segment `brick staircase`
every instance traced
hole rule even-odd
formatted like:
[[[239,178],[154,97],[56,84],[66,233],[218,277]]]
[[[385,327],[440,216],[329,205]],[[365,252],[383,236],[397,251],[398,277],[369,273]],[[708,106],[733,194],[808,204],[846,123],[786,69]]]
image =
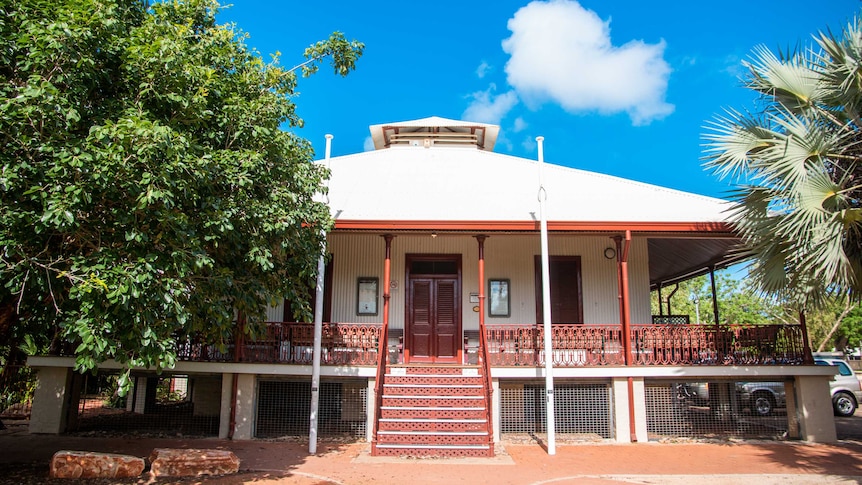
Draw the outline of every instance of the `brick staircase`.
[[[489,407],[479,368],[475,366],[404,366],[388,365],[384,377],[381,406],[376,415],[378,420],[376,440],[372,442],[372,455],[383,456],[494,457],[492,426],[488,423]]]

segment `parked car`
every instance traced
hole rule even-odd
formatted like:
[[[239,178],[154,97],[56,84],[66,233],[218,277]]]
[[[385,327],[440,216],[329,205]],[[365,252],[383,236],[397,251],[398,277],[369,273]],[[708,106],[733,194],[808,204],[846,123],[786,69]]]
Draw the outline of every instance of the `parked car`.
[[[688,382],[680,385],[679,396],[688,400],[692,405],[699,406],[709,406],[709,385],[705,382]]]
[[[766,416],[771,414],[779,407],[786,407],[786,401],[785,386],[784,382],[764,381],[755,381],[751,382],[740,382],[736,384],[736,391],[741,407],[748,407],[754,413],[761,416]]]
[[[785,407],[785,394],[783,382],[768,382],[754,381],[752,382],[737,382],[735,386],[735,393],[737,401],[742,408],[748,407],[753,413],[763,416],[772,414],[777,407]],[[709,384],[705,382],[691,382],[685,384],[684,397],[692,404],[698,406],[708,406],[710,398],[709,393]]]
[[[830,352],[826,353],[814,353],[815,365],[835,365],[838,369],[838,373],[830,383],[834,415],[844,417],[853,415],[862,399],[862,385],[843,354],[839,352]],[[778,408],[787,407],[784,382],[764,381],[736,382],[736,395],[740,407],[750,409],[752,413],[762,416],[770,415]],[[698,406],[709,406],[709,384],[705,382],[688,382],[680,385],[679,396]]]
[[[838,373],[830,383],[833,407],[835,415],[844,417],[853,415],[855,412],[862,397],[862,386],[860,386],[860,382],[843,353],[837,352],[831,352],[827,353],[814,353],[815,365],[833,365],[838,367]]]

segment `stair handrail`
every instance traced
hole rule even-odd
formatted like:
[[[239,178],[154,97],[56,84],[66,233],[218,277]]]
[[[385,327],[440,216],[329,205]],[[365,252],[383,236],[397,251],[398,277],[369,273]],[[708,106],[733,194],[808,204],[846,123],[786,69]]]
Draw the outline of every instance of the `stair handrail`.
[[[487,426],[489,431],[488,436],[489,446],[493,447],[494,436],[493,435],[493,425],[491,409],[493,404],[491,397],[491,369],[487,351],[487,332],[485,322],[480,320],[479,325],[480,329],[479,336],[479,346],[477,353],[480,364],[480,372],[482,376],[483,390],[485,395],[486,405],[485,413]]]
[[[376,445],[377,441],[377,435],[379,430],[380,410],[382,406],[383,396],[383,382],[387,363],[386,359],[388,356],[388,322],[385,318],[380,328],[380,335],[378,339],[378,357],[375,386],[375,412],[372,431],[372,446]]]

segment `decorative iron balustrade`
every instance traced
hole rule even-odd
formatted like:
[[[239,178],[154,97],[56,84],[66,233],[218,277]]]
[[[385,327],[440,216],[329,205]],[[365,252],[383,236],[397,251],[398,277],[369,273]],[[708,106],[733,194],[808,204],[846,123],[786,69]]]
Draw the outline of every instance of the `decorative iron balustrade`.
[[[717,329],[709,325],[672,325],[632,325],[634,362],[641,365],[797,365],[803,363],[804,357],[802,328],[798,325],[738,325],[724,326]]]
[[[253,339],[247,339],[242,343],[239,358],[236,358],[234,343],[228,344],[222,351],[217,346],[198,342],[193,339],[188,339],[178,342],[178,359],[192,361],[218,361],[260,363],[300,364],[310,365],[313,359],[314,325],[309,323],[291,323],[271,322],[266,324],[263,334]],[[381,324],[329,323],[324,323],[322,328],[321,351],[321,365],[376,365]]]
[[[802,328],[798,325],[733,325],[719,327],[700,324],[632,324],[631,339],[632,365],[799,365],[804,359]],[[239,360],[234,358],[234,344],[229,344],[223,349],[189,339],[178,342],[178,356],[179,360],[301,364],[307,365],[312,363],[314,325],[309,323],[276,323],[268,323],[262,336],[242,342]],[[552,329],[554,367],[584,367],[625,364],[622,326],[618,324],[553,324]],[[486,355],[490,366],[544,366],[545,359],[543,324],[487,324],[485,333]],[[322,365],[377,365],[381,324],[323,323],[320,360]]]
[[[611,365],[620,365],[624,363],[621,326],[610,324],[589,325],[583,324],[553,324],[552,328],[553,366],[563,367]],[[488,358],[492,366],[531,366],[544,365],[545,360],[544,341],[544,327],[540,325],[492,324],[486,325]]]
[[[660,324],[632,325],[632,365],[799,365],[804,359],[802,328],[798,325],[734,325],[717,328],[710,325]],[[625,361],[621,324],[553,324],[552,329],[553,361],[554,367],[569,367],[615,365],[623,365]],[[543,366],[545,361],[543,325],[527,324],[523,325],[487,325],[488,352],[490,363],[495,366]]]

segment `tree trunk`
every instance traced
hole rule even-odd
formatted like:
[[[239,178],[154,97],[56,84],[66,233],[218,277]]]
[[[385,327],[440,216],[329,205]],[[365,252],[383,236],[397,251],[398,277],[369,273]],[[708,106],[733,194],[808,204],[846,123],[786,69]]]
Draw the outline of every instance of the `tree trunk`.
[[[851,303],[849,297],[845,299],[845,305],[844,309],[841,313],[837,318],[835,322],[818,347],[816,352],[823,352],[828,342],[840,326],[843,320],[849,312],[853,310],[857,305],[856,303]]]

